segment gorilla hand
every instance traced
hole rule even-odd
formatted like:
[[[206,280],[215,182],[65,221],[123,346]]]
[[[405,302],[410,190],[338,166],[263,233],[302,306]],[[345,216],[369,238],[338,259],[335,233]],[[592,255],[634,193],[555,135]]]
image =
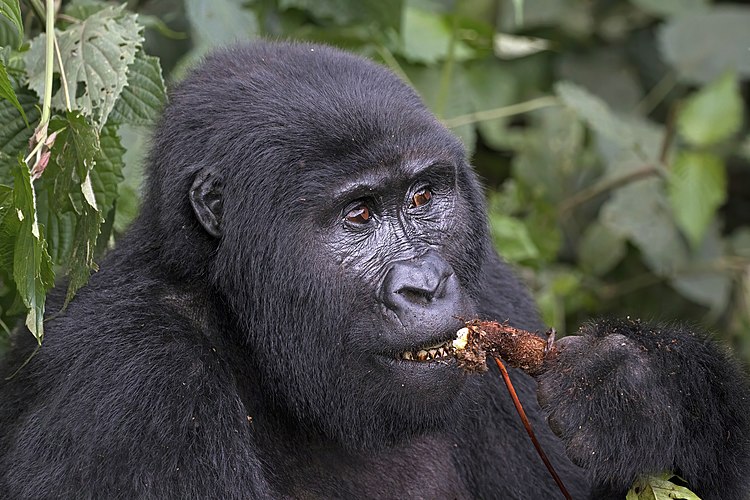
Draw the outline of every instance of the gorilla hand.
[[[740,370],[719,347],[707,339],[679,326],[649,326],[637,320],[597,321],[582,328],[581,335],[567,337],[556,343],[556,355],[545,360],[545,370],[537,377],[539,402],[547,413],[550,427],[564,441],[570,459],[590,472],[595,484],[610,491],[625,492],[639,474],[669,471],[677,473],[697,492],[728,491],[739,483],[727,484],[727,470],[734,470],[733,481],[741,481],[742,467],[749,458],[741,450],[746,446],[749,417],[740,409],[748,394],[742,387]]]

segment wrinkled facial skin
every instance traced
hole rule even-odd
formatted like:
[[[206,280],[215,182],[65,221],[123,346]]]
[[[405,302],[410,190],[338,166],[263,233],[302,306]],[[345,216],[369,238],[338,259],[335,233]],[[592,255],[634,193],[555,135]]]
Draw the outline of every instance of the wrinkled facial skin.
[[[318,51],[311,55],[317,73],[295,72],[294,61],[264,62],[271,76],[238,68],[235,73],[209,60],[202,71],[214,71],[214,86],[234,104],[225,111],[223,125],[238,133],[222,146],[207,158],[211,164],[196,176],[191,191],[193,212],[208,233],[218,240],[211,274],[247,336],[248,358],[256,371],[270,405],[308,427],[353,448],[374,448],[442,426],[459,409],[464,378],[452,361],[440,358],[440,345],[452,340],[463,319],[474,316],[474,300],[487,243],[482,195],[459,141],[429,113],[413,91],[386,70],[352,56]],[[192,96],[188,86],[176,96],[173,109]],[[208,132],[213,124],[195,126]],[[200,108],[201,101],[185,103]]]
[[[381,330],[370,334],[378,343],[371,360],[376,372],[382,372],[381,376],[393,378],[394,385],[403,387],[406,394],[421,392],[430,395],[433,404],[439,404],[444,398],[451,399],[461,381],[451,360],[420,362],[420,358],[436,356],[428,347],[439,346],[454,337],[463,317],[470,317],[473,308],[454,268],[446,244],[461,230],[457,226],[461,209],[459,205],[460,190],[457,181],[457,165],[448,160],[430,158],[406,162],[394,167],[367,171],[342,183],[340,192],[332,198],[335,213],[343,214],[332,220],[331,227],[323,232],[325,244],[338,264],[344,277],[362,283],[369,292],[367,298],[360,296],[362,313],[370,316]]]

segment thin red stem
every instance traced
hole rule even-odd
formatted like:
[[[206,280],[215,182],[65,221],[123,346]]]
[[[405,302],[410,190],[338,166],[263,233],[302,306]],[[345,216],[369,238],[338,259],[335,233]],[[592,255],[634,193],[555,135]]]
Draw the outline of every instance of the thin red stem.
[[[572,496],[569,493],[546,455],[537,439],[518,397],[505,367],[499,357],[493,357],[497,365],[501,372],[504,382],[524,426],[538,454],[542,460],[564,496],[568,500],[572,500]]]

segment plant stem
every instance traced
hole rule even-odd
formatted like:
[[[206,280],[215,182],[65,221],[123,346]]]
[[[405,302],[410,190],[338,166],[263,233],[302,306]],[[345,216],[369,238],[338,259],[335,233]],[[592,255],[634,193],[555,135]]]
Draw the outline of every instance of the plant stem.
[[[55,13],[54,0],[46,0],[46,9],[45,13],[46,25],[45,78],[45,85],[42,112],[40,123],[40,127],[45,126],[49,122],[50,116],[52,92],[54,63],[54,40],[55,36],[54,31]]]
[[[416,88],[416,87],[405,72],[395,57],[389,49],[383,45],[379,45],[376,49],[377,52],[389,68],[395,73],[404,81],[408,83],[412,88]]]
[[[559,98],[552,96],[545,96],[507,106],[457,116],[443,121],[448,128],[455,128],[464,125],[507,117],[516,115],[547,107],[560,105]]]
[[[499,357],[493,357],[502,375],[504,382],[526,431],[530,438],[538,454],[544,463],[566,500],[572,500],[572,496],[569,493],[546,455],[537,439],[518,397],[505,367]]]
[[[436,115],[440,118],[445,117],[445,109],[453,78],[453,70],[458,34],[458,16],[454,9],[452,18],[451,37],[449,43],[447,57],[444,63],[441,74],[440,84],[435,106]]]
[[[70,99],[69,89],[68,84],[63,65],[63,63],[57,39],[54,36],[54,46],[60,72],[60,76],[62,84],[66,105],[67,111],[71,111],[72,107]]]
[[[606,178],[594,185],[579,191],[569,198],[561,203],[559,208],[560,212],[566,212],[606,192],[628,184],[637,180],[653,176],[663,176],[662,170],[659,166],[651,165],[646,165],[641,167],[627,172],[619,176],[612,178]]]

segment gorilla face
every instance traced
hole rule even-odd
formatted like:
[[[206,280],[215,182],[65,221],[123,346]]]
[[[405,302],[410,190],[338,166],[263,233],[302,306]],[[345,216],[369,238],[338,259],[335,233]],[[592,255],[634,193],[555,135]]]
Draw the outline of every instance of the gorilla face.
[[[464,378],[452,361],[443,357],[442,346],[453,338],[463,318],[471,318],[487,241],[482,195],[459,142],[426,109],[414,92],[387,70],[353,56],[323,46],[258,44],[216,54],[176,89],[163,121],[177,120],[185,132],[177,140],[164,124],[153,149],[168,153],[157,160],[152,185],[167,176],[180,177],[190,193],[190,213],[175,207],[185,217],[165,217],[164,231],[182,235],[188,226],[200,233],[187,252],[205,249],[206,272],[246,337],[248,363],[255,367],[269,405],[294,417],[299,425],[335,438],[350,447],[367,448],[395,442],[405,435],[436,428],[456,413]],[[164,198],[162,205],[179,202]],[[213,95],[203,95],[208,84]]]

